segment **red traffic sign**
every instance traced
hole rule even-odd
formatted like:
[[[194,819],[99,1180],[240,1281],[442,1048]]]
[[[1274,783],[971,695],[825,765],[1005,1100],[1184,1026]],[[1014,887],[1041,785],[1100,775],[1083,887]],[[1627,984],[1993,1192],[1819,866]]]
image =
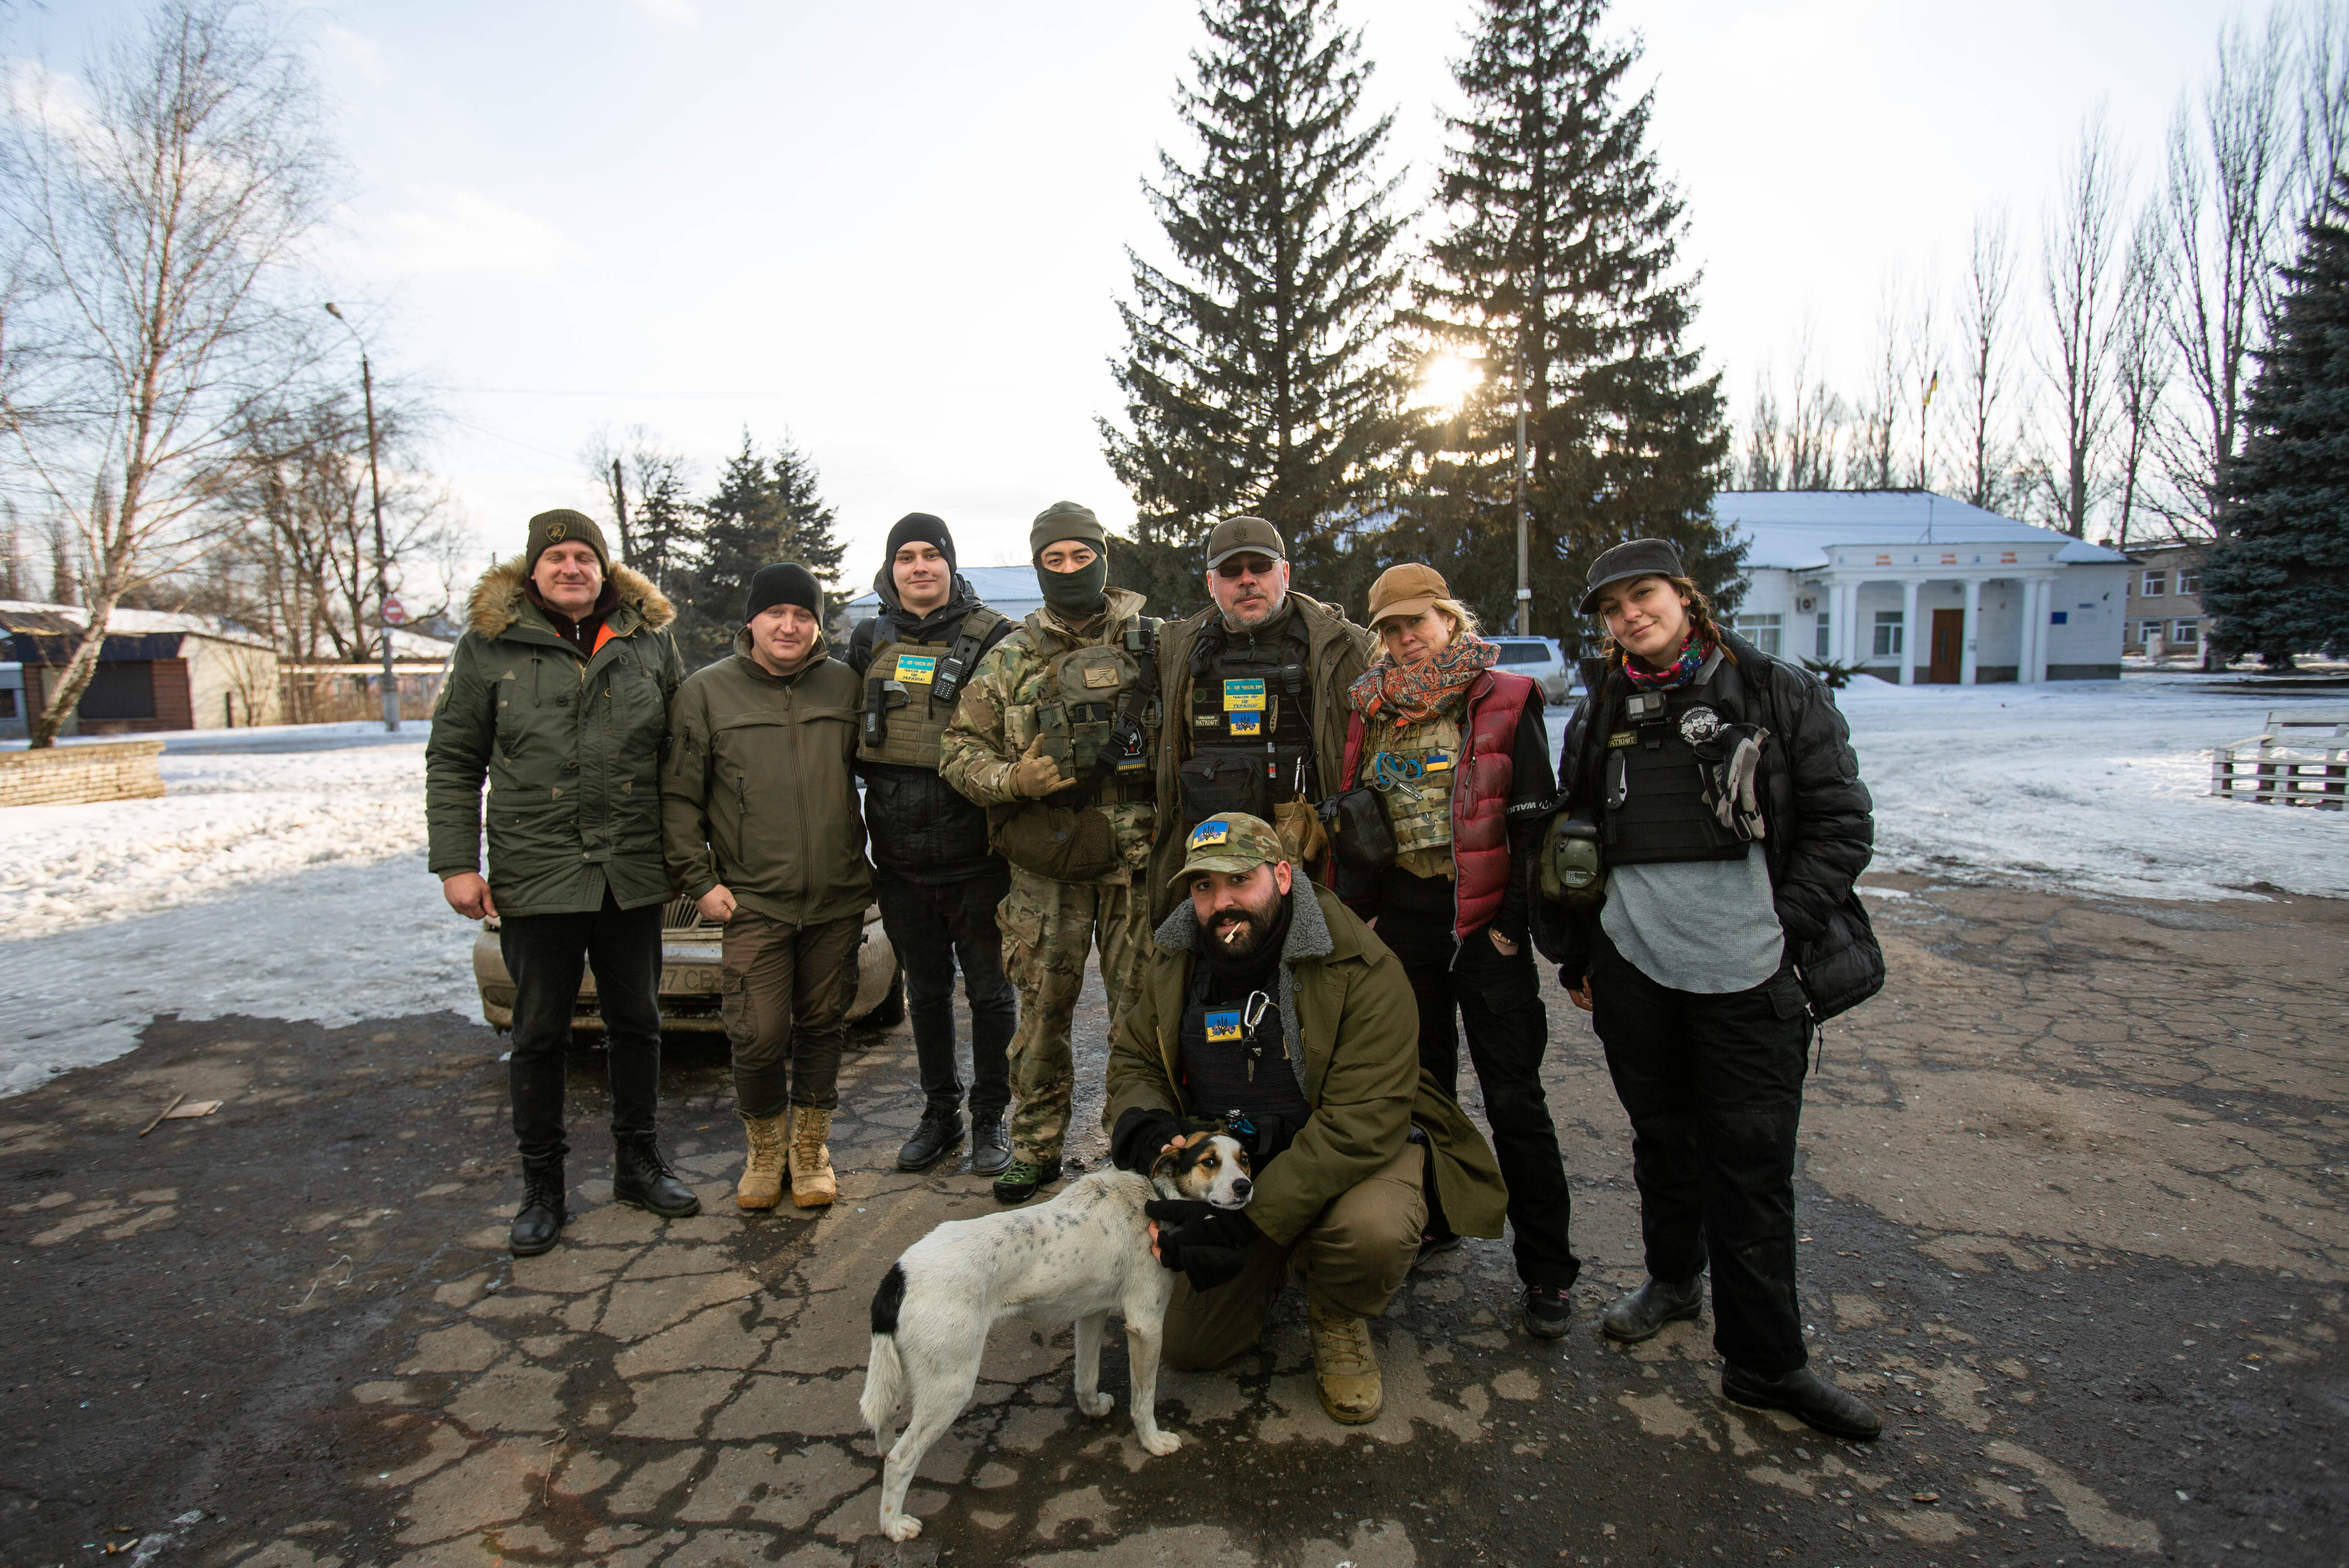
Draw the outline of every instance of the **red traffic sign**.
[[[382,604],[381,618],[385,624],[394,626],[403,624],[408,617],[400,601],[396,597],[387,596]]]

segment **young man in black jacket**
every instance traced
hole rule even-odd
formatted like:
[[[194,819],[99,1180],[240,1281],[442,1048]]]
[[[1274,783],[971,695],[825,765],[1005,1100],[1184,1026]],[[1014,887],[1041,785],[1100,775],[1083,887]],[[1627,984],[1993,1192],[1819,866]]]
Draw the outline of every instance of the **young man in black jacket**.
[[[1872,854],[1872,807],[1843,720],[1817,680],[1720,629],[1669,542],[1640,539],[1605,552],[1592,566],[1583,613],[1600,615],[1617,652],[1588,674],[1589,693],[1568,724],[1558,772],[1567,814],[1596,825],[1607,873],[1600,909],[1566,919],[1550,904],[1536,933],[1576,1004],[1589,1011],[1630,1122],[1649,1280],[1604,1312],[1601,1329],[1618,1342],[1638,1342],[1702,1311],[1709,1267],[1725,1397],[1744,1406],[1778,1408],[1839,1438],[1873,1439],[1880,1420],[1863,1401],[1809,1371],[1795,1284],[1794,1162],[1812,1022],[1857,1003],[1882,983],[1882,963],[1853,886]]]
[[[899,1152],[900,1170],[924,1171],[942,1159],[961,1141],[963,1086],[957,1069],[950,992],[958,962],[972,1016],[972,1171],[991,1177],[1009,1162],[1003,1117],[1009,1099],[1008,1047],[1017,1026],[1017,995],[1006,975],[996,911],[1009,887],[1009,867],[988,849],[987,814],[938,775],[940,741],[964,684],[984,653],[1017,624],[985,606],[956,570],[953,537],[939,518],[917,511],[899,520],[887,538],[887,557],[874,581],[884,611],[854,629],[846,661],[863,680],[862,740],[856,767],[866,781],[864,808],[884,926],[902,965],[926,1104],[923,1119]]]

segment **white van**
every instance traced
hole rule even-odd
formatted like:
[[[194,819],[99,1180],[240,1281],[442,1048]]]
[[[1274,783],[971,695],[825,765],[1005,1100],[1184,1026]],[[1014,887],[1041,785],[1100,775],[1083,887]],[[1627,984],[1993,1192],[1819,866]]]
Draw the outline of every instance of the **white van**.
[[[1540,687],[1547,705],[1554,707],[1566,705],[1573,690],[1577,673],[1557,640],[1545,637],[1506,634],[1487,637],[1499,646],[1499,667],[1534,679]]]

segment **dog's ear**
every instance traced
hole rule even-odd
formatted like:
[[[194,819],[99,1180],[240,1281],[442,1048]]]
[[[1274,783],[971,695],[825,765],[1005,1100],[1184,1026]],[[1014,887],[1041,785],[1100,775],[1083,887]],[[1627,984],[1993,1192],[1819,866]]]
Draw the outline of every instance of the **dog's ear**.
[[[1185,1156],[1190,1151],[1183,1147],[1162,1151],[1153,1162],[1150,1171],[1151,1180],[1172,1179],[1183,1169]]]

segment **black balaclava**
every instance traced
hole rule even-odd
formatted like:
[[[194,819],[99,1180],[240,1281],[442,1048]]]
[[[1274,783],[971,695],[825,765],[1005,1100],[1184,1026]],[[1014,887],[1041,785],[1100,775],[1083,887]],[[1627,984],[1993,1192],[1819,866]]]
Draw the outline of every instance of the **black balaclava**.
[[[1066,620],[1079,624],[1102,613],[1106,606],[1107,535],[1092,511],[1077,503],[1060,500],[1038,515],[1030,528],[1031,556],[1042,596],[1048,607]],[[1088,543],[1096,552],[1096,560],[1078,572],[1058,573],[1043,569],[1041,552],[1052,543],[1072,540]]]

